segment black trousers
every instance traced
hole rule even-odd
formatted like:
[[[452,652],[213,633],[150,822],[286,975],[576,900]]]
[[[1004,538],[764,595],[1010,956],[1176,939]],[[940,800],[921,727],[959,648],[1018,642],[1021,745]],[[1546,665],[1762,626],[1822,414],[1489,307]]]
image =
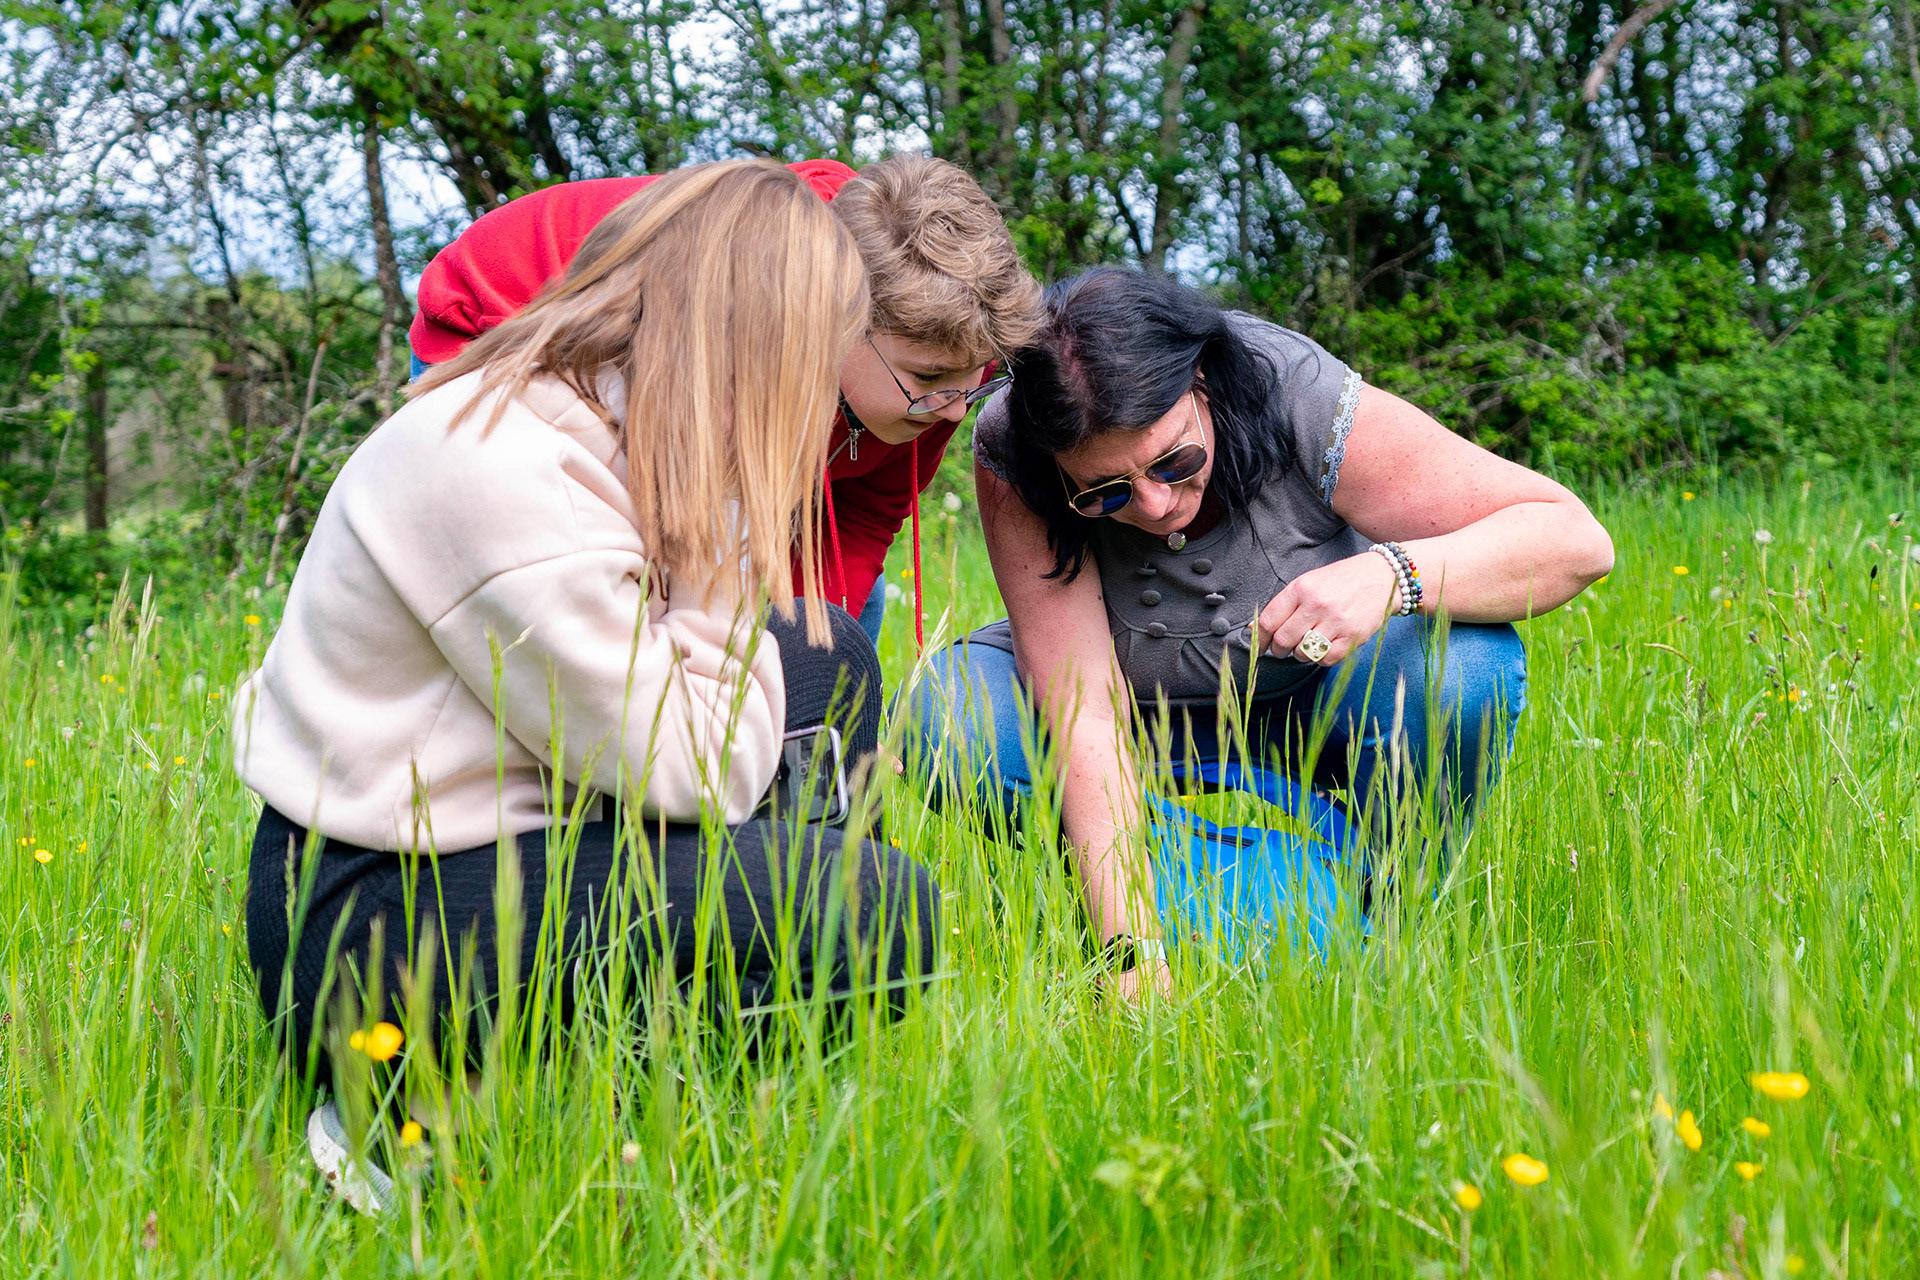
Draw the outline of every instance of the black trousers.
[[[284,1020],[284,1041],[300,1064],[335,1008],[400,1022],[409,981],[426,993],[444,1031],[455,1006],[455,975],[468,975],[461,1013],[472,1020],[495,1005],[501,984],[498,897],[503,869],[519,882],[505,887],[523,903],[516,971],[522,981],[555,980],[566,1013],[618,938],[637,977],[664,975],[684,987],[703,979],[712,1012],[721,1019],[782,999],[843,998],[859,987],[879,987],[897,1011],[908,987],[933,972],[938,924],[938,891],[927,870],[864,833],[770,817],[713,833],[692,825],[637,821],[630,831],[619,816],[520,836],[506,861],[495,845],[436,854],[371,850],[328,839],[309,843],[309,832],[268,806],[253,841],[247,904],[249,955],[267,1017]],[[872,644],[849,614],[832,607],[833,651],[808,647],[800,624],[771,620],[786,676],[789,730],[837,725],[850,767],[876,748],[882,682]],[[552,920],[545,951],[538,950],[543,917]],[[485,1032],[470,1020],[473,1044]]]

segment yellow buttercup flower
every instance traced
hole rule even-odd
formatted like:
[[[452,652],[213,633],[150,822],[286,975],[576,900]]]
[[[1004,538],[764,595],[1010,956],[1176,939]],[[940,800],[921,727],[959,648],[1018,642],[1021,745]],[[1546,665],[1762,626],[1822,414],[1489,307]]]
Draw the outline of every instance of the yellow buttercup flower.
[[[1682,491],[1681,497],[1683,501],[1689,502],[1695,500],[1697,495],[1692,491]]]
[[[400,1143],[404,1147],[410,1147],[418,1144],[424,1136],[424,1130],[417,1121],[409,1120],[402,1125],[399,1136]]]
[[[1516,1152],[1505,1157],[1502,1163],[1503,1172],[1516,1184],[1525,1187],[1537,1186],[1547,1181],[1550,1175],[1549,1168],[1546,1163],[1522,1152]]]
[[[1780,1102],[1797,1100],[1805,1097],[1811,1088],[1807,1077],[1798,1072],[1775,1072],[1769,1071],[1752,1073],[1749,1080],[1755,1089],[1771,1100]]]
[[[30,757],[24,759],[24,767],[30,769],[35,767],[37,763],[36,758]]]
[[[177,766],[185,765],[188,759],[182,755],[177,755],[173,757],[173,764]]]
[[[1673,565],[1672,570],[1673,574],[1677,576],[1687,576],[1690,572],[1689,566],[1683,565]]]
[[[1806,1264],[1804,1258],[1795,1252],[1787,1256],[1784,1261],[1784,1269],[1789,1276],[1798,1276],[1804,1272]]]
[[[53,859],[53,855],[51,851],[45,848],[37,848],[33,854],[35,861],[43,865],[49,864]]]
[[[1736,1161],[1734,1165],[1735,1170],[1743,1180],[1751,1182],[1763,1172],[1763,1166],[1759,1163],[1744,1161]]]
[[[1786,695],[1786,699],[1791,703],[1798,703],[1804,695],[1802,690],[1797,687],[1791,687]]]
[[[256,627],[260,625],[261,621],[261,617],[256,614],[247,614],[243,620],[245,625],[249,627]]]
[[[1771,1135],[1771,1126],[1755,1117],[1747,1116],[1742,1119],[1741,1126],[1748,1134],[1758,1140],[1764,1140]]]
[[[1691,1110],[1684,1110],[1680,1114],[1675,1127],[1675,1132],[1690,1151],[1699,1151],[1703,1143],[1703,1135]]]
[[[1674,1114],[1671,1105],[1663,1093],[1656,1092],[1653,1107],[1653,1115],[1658,1119],[1669,1121],[1673,1120]]]
[[[1483,1203],[1483,1195],[1477,1187],[1470,1183],[1456,1180],[1452,1187],[1452,1196],[1460,1208],[1470,1213],[1476,1211]]]

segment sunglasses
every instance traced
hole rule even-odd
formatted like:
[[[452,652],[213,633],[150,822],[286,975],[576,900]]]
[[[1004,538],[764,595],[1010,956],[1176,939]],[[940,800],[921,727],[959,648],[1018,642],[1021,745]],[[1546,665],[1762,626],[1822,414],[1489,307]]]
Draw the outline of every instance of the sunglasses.
[[[1061,469],[1063,485],[1067,489],[1069,505],[1076,513],[1088,519],[1112,516],[1133,500],[1135,480],[1143,477],[1165,486],[1182,484],[1195,478],[1207,464],[1209,453],[1203,442],[1185,438],[1172,448],[1136,470],[1075,492],[1070,477]],[[1198,432],[1197,403],[1190,392],[1190,431]]]
[[[867,340],[902,394],[908,401],[905,417],[923,417],[938,414],[961,400],[969,409],[1012,383],[1012,373],[1001,373],[970,389],[950,388],[915,396],[903,383],[897,373],[869,335]]]

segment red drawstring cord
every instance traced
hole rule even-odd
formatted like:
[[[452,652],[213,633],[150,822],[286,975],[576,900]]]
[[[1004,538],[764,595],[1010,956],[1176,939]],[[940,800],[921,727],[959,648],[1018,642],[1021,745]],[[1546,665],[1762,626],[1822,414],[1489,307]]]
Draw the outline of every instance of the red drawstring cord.
[[[824,479],[823,488],[825,509],[835,572],[837,578],[842,608],[850,612],[847,591],[847,583],[833,500],[830,476]]]
[[[919,498],[918,441],[917,437],[910,442],[912,551],[914,588],[915,628],[917,652],[924,652],[924,602],[922,578],[921,529]],[[841,607],[851,613],[847,587],[847,581],[832,492],[831,480],[828,476],[823,484],[824,503],[834,570],[839,585]],[[877,581],[871,589],[883,589]]]
[[[910,466],[912,479],[911,518],[916,647],[916,653],[924,653],[924,608],[921,545],[921,527],[919,497],[921,482],[918,465],[918,436],[910,441]]]

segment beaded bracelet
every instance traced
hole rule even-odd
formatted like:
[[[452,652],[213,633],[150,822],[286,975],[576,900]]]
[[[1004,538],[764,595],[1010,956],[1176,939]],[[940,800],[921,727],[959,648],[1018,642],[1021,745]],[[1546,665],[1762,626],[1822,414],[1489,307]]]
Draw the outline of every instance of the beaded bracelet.
[[[1413,614],[1419,609],[1423,599],[1423,590],[1418,570],[1405,551],[1397,542],[1373,543],[1368,549],[1383,556],[1393,569],[1396,583],[1396,614],[1402,616]]]

